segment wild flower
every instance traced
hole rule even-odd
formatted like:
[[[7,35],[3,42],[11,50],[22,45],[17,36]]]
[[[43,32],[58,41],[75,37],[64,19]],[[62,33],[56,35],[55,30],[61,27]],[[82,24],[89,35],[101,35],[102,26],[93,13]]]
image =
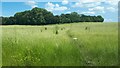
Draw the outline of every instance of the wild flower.
[[[79,38],[74,38],[72,39],[77,40]]]

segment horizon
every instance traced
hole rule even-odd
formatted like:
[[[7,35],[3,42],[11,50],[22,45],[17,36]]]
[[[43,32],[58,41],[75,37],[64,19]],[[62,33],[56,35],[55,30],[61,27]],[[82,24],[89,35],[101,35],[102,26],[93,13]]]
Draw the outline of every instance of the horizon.
[[[83,3],[82,5],[82,3],[80,4],[76,2],[68,2],[68,0],[63,1],[65,2],[61,1],[63,2],[37,2],[33,1],[21,2],[4,2],[0,3],[1,6],[2,4],[2,12],[0,14],[1,14],[0,16],[2,16],[7,17],[12,16],[17,12],[21,12],[26,10],[30,10],[35,7],[42,8],[43,8],[51,12],[55,15],[59,15],[63,13],[65,14],[73,12],[77,12],[77,13],[86,15],[95,16],[101,15],[105,20],[104,22],[118,22],[118,7],[116,10],[116,6],[118,5],[112,5],[108,3],[103,2],[99,2],[99,4],[96,4],[92,2]],[[93,5],[94,4],[96,5]]]

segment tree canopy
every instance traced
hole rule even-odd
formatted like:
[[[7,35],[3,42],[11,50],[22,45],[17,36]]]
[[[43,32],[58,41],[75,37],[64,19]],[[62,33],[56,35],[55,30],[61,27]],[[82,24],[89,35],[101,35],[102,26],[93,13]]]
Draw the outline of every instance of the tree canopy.
[[[39,8],[36,7],[31,10],[29,10],[21,12],[17,12],[14,16],[10,17],[2,17],[2,25],[40,25],[55,24],[60,24],[67,23],[82,22],[103,22],[104,20],[104,18],[103,17],[99,15],[100,16],[89,16],[82,14],[78,14],[77,12],[73,12],[69,14],[54,15],[53,14],[53,13],[46,10],[47,9]]]

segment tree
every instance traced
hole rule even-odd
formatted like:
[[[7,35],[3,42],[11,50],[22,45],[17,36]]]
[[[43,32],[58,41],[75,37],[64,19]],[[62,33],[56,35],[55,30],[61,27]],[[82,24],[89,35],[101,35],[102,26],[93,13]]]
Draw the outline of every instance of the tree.
[[[20,25],[40,25],[55,24],[60,24],[67,23],[82,22],[103,22],[104,20],[105,19],[101,16],[100,15],[96,16],[92,16],[88,15],[89,16],[82,14],[78,14],[77,12],[73,12],[69,14],[54,15],[53,14],[53,13],[46,10],[47,9],[39,8],[36,7],[31,10],[27,10],[22,12],[18,12],[12,17],[1,17],[3,21],[2,24],[5,25],[15,25],[13,24]]]
[[[80,15],[76,12],[72,12],[70,15],[71,22],[79,22],[80,20]]]
[[[104,20],[105,19],[101,17],[103,16],[98,15],[100,16],[97,16],[98,22],[103,22]]]

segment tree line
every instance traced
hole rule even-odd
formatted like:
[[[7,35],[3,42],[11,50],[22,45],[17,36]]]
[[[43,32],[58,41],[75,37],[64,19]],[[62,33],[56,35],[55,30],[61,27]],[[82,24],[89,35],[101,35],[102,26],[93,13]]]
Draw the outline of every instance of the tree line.
[[[54,15],[53,13],[46,10],[47,9],[39,8],[36,7],[31,10],[27,10],[22,12],[17,12],[14,16],[8,17],[2,17],[2,25],[40,25],[55,24],[61,24],[68,23],[83,22],[103,22],[104,20],[104,18],[103,17],[99,15],[100,16],[90,16],[89,14],[89,16],[82,14],[78,14],[77,12],[73,12],[69,14]]]

